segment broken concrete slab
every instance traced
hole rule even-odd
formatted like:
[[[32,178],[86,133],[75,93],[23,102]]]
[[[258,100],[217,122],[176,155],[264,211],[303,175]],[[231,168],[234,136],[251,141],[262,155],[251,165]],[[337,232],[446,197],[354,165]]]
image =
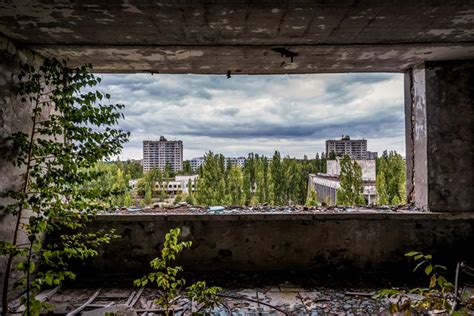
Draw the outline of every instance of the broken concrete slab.
[[[137,314],[135,310],[131,307],[125,304],[118,304],[120,305],[115,305],[108,307],[101,308],[90,311],[82,312],[82,316],[99,316],[110,315],[112,314],[116,316],[137,316]]]

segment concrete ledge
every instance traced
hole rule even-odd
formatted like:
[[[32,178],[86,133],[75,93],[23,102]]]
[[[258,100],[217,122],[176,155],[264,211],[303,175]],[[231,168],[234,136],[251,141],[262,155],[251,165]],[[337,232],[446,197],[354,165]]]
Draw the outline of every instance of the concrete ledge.
[[[390,271],[413,265],[403,254],[409,251],[417,250],[432,254],[438,263],[450,266],[461,260],[474,260],[474,254],[470,250],[474,242],[474,213],[449,213],[361,211],[357,212],[305,214],[307,213],[235,214],[100,214],[89,226],[90,230],[113,228],[122,237],[108,246],[100,256],[84,264],[82,273],[90,275],[99,274],[128,274],[143,275],[149,268],[149,261],[158,256],[166,231],[180,226],[184,240],[192,240],[193,247],[180,255],[178,262],[188,271],[220,271],[225,270],[248,271],[286,271],[309,270],[313,272],[322,271]]]
[[[355,212],[342,212],[300,213],[281,212],[267,213],[223,214],[204,214],[160,213],[113,214],[98,214],[94,221],[105,222],[115,221],[119,222],[136,221],[144,222],[177,221],[271,221],[275,220],[286,221],[293,221],[334,220],[408,220],[412,219],[447,220],[474,220],[474,212],[451,212],[447,213],[433,212],[424,212],[418,211],[414,212],[368,211],[359,211]]]

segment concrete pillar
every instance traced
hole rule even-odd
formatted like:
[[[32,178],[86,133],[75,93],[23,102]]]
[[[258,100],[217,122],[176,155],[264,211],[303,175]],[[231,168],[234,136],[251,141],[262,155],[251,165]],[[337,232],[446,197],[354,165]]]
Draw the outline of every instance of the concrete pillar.
[[[15,154],[15,150],[6,139],[13,133],[20,131],[29,132],[32,128],[30,119],[32,108],[19,100],[16,96],[14,89],[16,82],[16,75],[20,68],[18,63],[23,62],[33,64],[40,62],[41,58],[26,50],[18,50],[10,40],[0,36],[0,192],[11,189],[18,189],[22,183],[22,176],[23,170],[14,166],[8,160]],[[0,240],[11,242],[16,221],[16,217],[3,211],[0,211]],[[0,292],[2,292],[4,273],[6,261],[6,257],[0,256]],[[23,244],[27,242],[25,234],[20,234],[18,243]],[[14,281],[18,278],[14,271],[10,280],[10,286],[13,286]],[[28,221],[28,216],[25,211],[23,214],[23,220]],[[0,199],[0,205],[5,204],[7,201]]]
[[[406,104],[407,149],[406,153],[407,161],[407,176],[408,180],[407,193],[417,207],[423,208],[437,212],[474,211],[474,121],[474,61],[442,61],[438,62],[427,62],[414,68],[406,74],[405,84]]]

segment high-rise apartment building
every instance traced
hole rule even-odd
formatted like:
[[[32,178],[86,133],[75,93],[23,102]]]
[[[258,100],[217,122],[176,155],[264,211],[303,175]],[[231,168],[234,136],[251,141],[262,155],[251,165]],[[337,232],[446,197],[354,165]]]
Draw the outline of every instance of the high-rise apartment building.
[[[230,166],[231,165],[235,165],[242,168],[245,166],[246,158],[244,157],[225,157],[224,161],[225,165],[226,168]],[[192,171],[197,171],[199,168],[204,162],[204,157],[197,157],[190,160],[189,160],[191,167]]]
[[[154,168],[158,168],[163,171],[165,168],[167,163],[169,163],[173,172],[177,172],[182,170],[183,160],[183,145],[182,141],[168,141],[165,137],[161,136],[159,141],[143,141],[143,167],[144,173]]]
[[[190,160],[189,159],[192,171],[197,171],[200,166],[204,163],[204,157],[197,157]]]
[[[351,140],[349,136],[347,135],[338,140],[326,140],[326,152],[329,156],[330,152],[335,152],[336,155],[348,155],[351,159],[358,160],[362,160],[369,159],[367,149],[367,140],[365,139]]]

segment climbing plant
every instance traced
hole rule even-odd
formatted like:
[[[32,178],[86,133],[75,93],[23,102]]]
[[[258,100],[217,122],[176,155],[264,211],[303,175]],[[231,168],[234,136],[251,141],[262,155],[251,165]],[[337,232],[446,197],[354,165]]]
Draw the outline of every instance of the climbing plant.
[[[409,290],[397,289],[393,288],[380,290],[375,296],[376,298],[387,297],[397,299],[396,303],[392,303],[389,308],[390,312],[394,314],[399,313],[409,314],[420,313],[424,314],[432,310],[438,310],[448,312],[452,311],[454,299],[454,285],[445,278],[446,268],[447,267],[433,263],[432,255],[416,251],[411,251],[405,254],[405,256],[413,259],[416,265],[413,271],[418,271],[422,270],[428,281],[428,286],[424,287],[414,288]]]
[[[72,279],[76,276],[68,267],[68,262],[75,259],[82,260],[97,255],[99,248],[116,236],[110,231],[87,232],[82,229],[95,213],[108,207],[106,201],[117,192],[88,184],[99,176],[98,168],[89,168],[103,159],[119,154],[129,135],[115,126],[124,115],[119,111],[125,106],[111,103],[109,94],[93,90],[101,79],[91,73],[91,64],[75,68],[68,67],[66,62],[53,59],[45,59],[41,66],[22,65],[18,78],[17,94],[24,107],[32,106],[30,132],[14,132],[8,139],[15,157],[10,162],[21,170],[21,188],[0,192],[1,210],[12,214],[15,220],[12,240],[0,242],[0,254],[6,257],[2,301],[2,310],[4,315],[8,313],[8,294],[11,286],[9,282],[13,270],[19,271],[21,278],[14,284],[26,294],[22,298],[26,315],[38,314],[43,305],[33,297],[44,286],[60,285],[65,279]],[[48,242],[42,246],[44,234],[48,235]],[[36,267],[34,262],[41,262],[41,267]],[[21,240],[23,235],[27,237],[25,242]]]
[[[181,231],[178,227],[170,230],[165,236],[165,240],[161,251],[161,255],[150,262],[150,265],[153,271],[141,278],[134,281],[134,286],[145,286],[148,284],[155,284],[162,294],[156,299],[156,303],[164,309],[165,315],[169,315],[174,301],[183,290],[187,281],[179,275],[183,270],[181,266],[177,266],[172,264],[176,257],[180,253],[186,248],[191,248],[192,241],[180,241],[179,238]],[[198,281],[187,288],[187,295],[195,301],[203,304],[207,307],[211,307],[215,305],[219,302],[218,292],[222,290],[220,287],[208,287],[205,281]]]

